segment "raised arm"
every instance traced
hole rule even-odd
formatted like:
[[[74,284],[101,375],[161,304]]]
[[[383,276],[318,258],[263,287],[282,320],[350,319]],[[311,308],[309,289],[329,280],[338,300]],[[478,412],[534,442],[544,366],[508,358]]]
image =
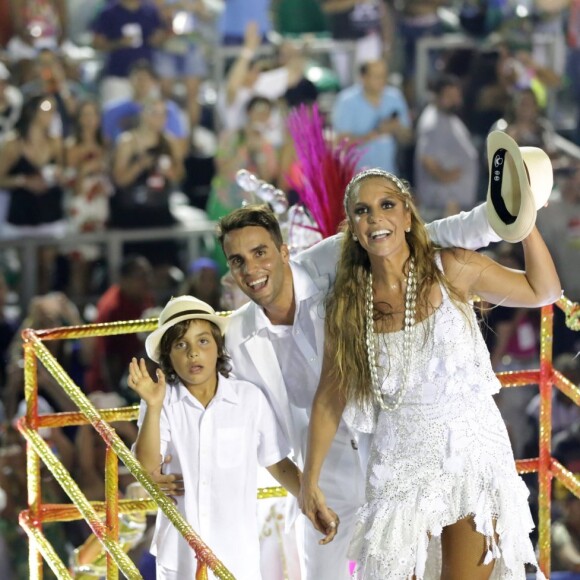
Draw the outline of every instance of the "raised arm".
[[[146,412],[138,433],[135,445],[135,454],[145,470],[150,474],[158,470],[163,460],[161,453],[161,434],[160,425],[166,389],[165,378],[162,371],[158,370],[158,382],[152,381],[143,359],[138,362],[134,357],[129,366],[128,386],[139,394],[147,405]]]
[[[299,498],[299,503],[303,512],[311,521],[317,530],[327,534],[330,529],[335,528],[338,523],[326,505],[324,496],[318,485],[319,478],[323,464],[339,425],[346,403],[344,399],[340,396],[329,371],[332,358],[328,352],[328,345],[325,345],[325,351],[320,382],[314,400],[309,426],[308,445],[302,482]]]
[[[443,254],[444,268],[452,284],[469,294],[476,294],[490,303],[516,307],[537,307],[553,303],[560,298],[562,290],[559,278],[551,256],[538,230],[534,227],[529,236],[522,242],[524,251],[525,271],[511,269],[501,265],[484,255],[463,250],[451,250]]]
[[[487,246],[492,242],[499,242],[501,239],[493,230],[489,224],[485,204],[481,204],[468,212],[462,212],[456,215],[434,221],[426,225],[431,240],[441,247],[455,247],[476,250]]]

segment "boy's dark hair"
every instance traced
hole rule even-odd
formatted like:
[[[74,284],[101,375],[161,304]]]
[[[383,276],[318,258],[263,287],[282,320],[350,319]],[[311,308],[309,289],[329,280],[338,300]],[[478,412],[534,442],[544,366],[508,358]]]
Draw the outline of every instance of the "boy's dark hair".
[[[278,221],[273,211],[266,205],[247,205],[247,206],[234,210],[219,220],[217,233],[219,242],[223,250],[224,238],[229,232],[251,226],[261,227],[267,230],[270,234],[277,248],[280,249],[284,242]]]
[[[170,356],[171,346],[178,340],[184,336],[191,322],[199,319],[189,319],[177,323],[166,331],[161,339],[159,347],[160,353],[159,364],[169,383],[174,383],[178,377],[171,363]],[[227,378],[231,370],[230,358],[227,354],[225,347],[225,340],[218,327],[214,324],[208,321],[210,325],[212,335],[217,345],[218,355],[216,367],[217,372]]]

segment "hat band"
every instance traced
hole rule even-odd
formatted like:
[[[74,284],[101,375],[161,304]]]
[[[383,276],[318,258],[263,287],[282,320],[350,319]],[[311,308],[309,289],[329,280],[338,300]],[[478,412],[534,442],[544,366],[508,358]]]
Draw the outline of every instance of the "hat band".
[[[202,314],[205,315],[212,315],[211,313],[204,310],[198,309],[194,310],[181,311],[171,316],[166,320],[162,323],[165,324],[176,318],[188,315]]]
[[[517,217],[512,215],[507,208],[501,192],[505,157],[507,150],[505,149],[498,149],[493,156],[492,165],[492,173],[490,181],[490,197],[494,208],[499,218],[507,225],[511,225],[516,221]]]

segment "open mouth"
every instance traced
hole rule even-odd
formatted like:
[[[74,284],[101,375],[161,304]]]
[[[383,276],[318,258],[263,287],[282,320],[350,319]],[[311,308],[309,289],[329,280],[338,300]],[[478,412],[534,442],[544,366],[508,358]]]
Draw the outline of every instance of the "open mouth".
[[[254,281],[248,282],[247,281],[247,285],[255,292],[259,291],[265,288],[268,282],[268,278],[269,277],[265,276]]]
[[[189,367],[189,370],[190,374],[197,374],[201,372],[203,370],[203,366],[199,365],[193,365]]]
[[[368,234],[368,238],[372,241],[378,241],[383,240],[387,238],[392,234],[392,230],[383,229],[381,230],[377,230]]]

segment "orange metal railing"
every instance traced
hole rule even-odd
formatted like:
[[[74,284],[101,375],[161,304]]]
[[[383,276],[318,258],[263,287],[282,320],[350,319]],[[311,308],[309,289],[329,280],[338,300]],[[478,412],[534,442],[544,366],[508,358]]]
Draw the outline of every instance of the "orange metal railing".
[[[27,441],[27,479],[29,508],[20,514],[20,523],[29,537],[29,566],[31,579],[42,578],[44,558],[58,578],[73,578],[67,566],[62,562],[42,532],[43,521],[62,521],[68,519],[84,518],[107,552],[107,578],[117,579],[120,571],[129,579],[141,578],[139,571],[124,551],[119,540],[119,512],[130,513],[151,510],[151,502],[144,500],[129,502],[119,501],[118,478],[118,459],[121,460],[195,551],[198,562],[196,580],[207,579],[207,568],[211,569],[216,577],[225,580],[235,580],[233,576],[183,518],[171,500],[164,494],[143,469],[108,422],[112,421],[137,419],[138,407],[97,411],[81,390],[71,379],[42,342],[48,340],[112,335],[155,329],[157,320],[150,320],[61,328],[41,331],[25,330],[23,334],[24,343],[26,415],[19,420],[18,428]],[[81,425],[90,423],[105,442],[108,448],[105,468],[106,502],[89,502],[69,473],[58,460],[38,433],[38,428],[50,426]],[[38,416],[37,364],[39,360],[79,408],[80,413],[60,413]],[[41,459],[72,501],[72,505],[58,505],[42,504],[40,468]]]
[[[175,526],[196,553],[198,561],[196,580],[206,580],[208,567],[219,579],[234,580],[233,576],[202,541],[177,510],[175,506],[146,473],[110,425],[111,421],[135,420],[138,415],[138,406],[97,411],[81,390],[71,379],[42,342],[48,340],[70,339],[151,331],[157,327],[157,319],[98,324],[35,331],[29,329],[24,331],[26,415],[19,420],[18,428],[27,441],[27,476],[29,508],[20,514],[20,523],[29,537],[29,564],[31,579],[42,578],[43,557],[58,578],[73,578],[44,535],[42,529],[43,522],[85,519],[107,552],[107,579],[118,579],[119,569],[129,579],[142,578],[134,564],[124,551],[119,540],[119,513],[140,513],[160,508]],[[551,413],[552,391],[554,385],[580,406],[580,389],[552,368],[553,306],[542,308],[541,335],[541,357],[539,370],[498,373],[503,387],[516,387],[538,383],[541,395],[539,457],[515,462],[520,473],[539,472],[539,529],[540,567],[548,578],[550,566],[551,484],[554,477],[576,496],[580,498],[580,480],[551,456]],[[105,474],[106,502],[89,502],[73,479],[38,433],[38,428],[90,424],[105,441],[107,448]],[[44,365],[78,407],[80,412],[38,416],[37,361]],[[118,458],[123,462],[136,479],[151,496],[152,500],[119,500],[118,485]],[[71,499],[72,504],[42,504],[40,466],[41,459]],[[580,330],[580,305],[563,298],[556,305],[566,313],[567,323],[573,330]],[[258,490],[258,497],[273,497],[286,495],[280,487]]]
[[[546,306],[541,309],[541,335],[540,370],[506,372],[497,374],[503,387],[518,387],[531,384],[538,384],[540,393],[539,440],[539,457],[515,462],[520,473],[528,473],[537,472],[539,480],[539,512],[538,516],[539,550],[539,564],[544,574],[549,578],[550,564],[551,534],[551,498],[552,478],[556,478],[575,496],[580,497],[580,479],[562,466],[551,454],[552,408],[552,395],[553,387],[557,388],[570,398],[576,405],[580,405],[580,389],[552,367],[553,321],[553,306]],[[566,323],[572,330],[580,330],[580,305],[563,297],[555,304],[566,313]]]

